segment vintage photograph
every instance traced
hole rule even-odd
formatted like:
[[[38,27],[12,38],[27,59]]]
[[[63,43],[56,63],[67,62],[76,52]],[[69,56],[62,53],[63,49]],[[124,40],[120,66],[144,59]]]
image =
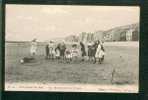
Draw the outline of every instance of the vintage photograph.
[[[110,92],[137,93],[139,88],[139,43],[140,31],[139,27],[140,19],[140,8],[137,6],[90,6],[68,5],[24,5],[6,4],[5,21],[5,91],[36,91],[77,92]]]

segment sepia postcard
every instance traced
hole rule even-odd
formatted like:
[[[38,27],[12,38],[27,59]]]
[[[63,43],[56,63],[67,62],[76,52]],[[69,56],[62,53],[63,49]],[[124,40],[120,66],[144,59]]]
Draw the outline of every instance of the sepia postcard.
[[[90,6],[68,5],[24,5],[6,4],[5,21],[5,91],[24,91],[69,92],[101,92],[132,93],[138,93],[139,89],[139,41],[140,32],[139,28],[140,18],[140,6]]]

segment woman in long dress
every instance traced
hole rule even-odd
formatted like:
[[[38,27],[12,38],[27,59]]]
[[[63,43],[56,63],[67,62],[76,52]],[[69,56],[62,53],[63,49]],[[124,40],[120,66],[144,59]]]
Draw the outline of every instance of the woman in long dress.
[[[104,59],[105,53],[105,51],[102,43],[100,42],[99,42],[96,52],[95,56],[96,58],[97,60],[98,58],[100,65]]]
[[[58,61],[60,58],[60,44],[57,44],[57,47],[55,49],[55,57]]]
[[[30,50],[31,56],[33,56],[37,54],[37,43],[36,39],[33,39],[31,43],[31,47]]]
[[[54,41],[50,41],[49,44],[49,59],[52,59],[53,61],[55,53],[54,45]]]

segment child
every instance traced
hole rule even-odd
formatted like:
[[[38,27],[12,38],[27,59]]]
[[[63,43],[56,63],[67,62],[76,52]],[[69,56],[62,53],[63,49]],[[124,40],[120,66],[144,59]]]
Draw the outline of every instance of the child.
[[[72,59],[76,60],[77,59],[79,54],[79,49],[78,51],[77,46],[78,45],[74,44],[73,43],[71,52],[72,58]]]
[[[49,58],[53,60],[54,60],[55,56],[55,52],[54,48],[49,48]]]
[[[102,44],[101,47],[100,56],[102,56],[100,59],[101,63],[102,61],[103,63],[105,54],[105,50]]]
[[[60,49],[58,45],[55,49],[55,57],[58,61],[60,58]]]
[[[72,55],[70,50],[66,49],[65,53],[66,61],[69,63],[72,59]]]

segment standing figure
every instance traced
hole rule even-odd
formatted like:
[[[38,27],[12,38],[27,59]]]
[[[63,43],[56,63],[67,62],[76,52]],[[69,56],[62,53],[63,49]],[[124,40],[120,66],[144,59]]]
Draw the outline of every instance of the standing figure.
[[[84,61],[84,57],[86,56],[85,45],[81,42],[80,41],[81,51],[82,61]]]
[[[76,61],[79,55],[79,51],[77,47],[77,44],[73,44],[72,47],[71,53],[72,57],[72,60],[75,61]]]
[[[92,50],[92,46],[93,46],[90,42],[88,45],[88,60],[91,61],[93,60]]]
[[[95,57],[97,46],[98,45],[97,42],[93,42],[95,43],[89,43],[88,46],[88,53],[89,61],[93,61],[93,63],[96,63],[96,57]]]
[[[60,45],[59,43],[55,49],[55,57],[58,61],[60,58]]]
[[[71,60],[72,62],[72,55],[70,50],[68,49],[66,49],[65,54],[66,62],[69,63],[70,63]]]
[[[54,43],[55,42],[51,41],[49,43],[49,59],[52,59],[53,61],[55,53],[54,50],[55,52],[54,47]]]
[[[103,45],[101,45],[100,58],[100,60],[101,64],[104,60],[105,54],[105,50]]]
[[[49,57],[49,44],[46,44],[45,49],[45,58],[48,59]]]
[[[103,62],[105,54],[105,51],[102,43],[99,42],[98,46],[95,57],[98,59],[100,64]]]
[[[95,41],[92,47],[92,53],[94,54],[92,54],[94,61],[95,64],[96,62],[96,55],[95,57],[97,50],[98,46],[100,42],[101,41],[97,41],[96,43]]]
[[[31,46],[30,50],[31,56],[35,56],[37,53],[37,44],[36,39],[33,39],[31,42]]]
[[[65,54],[66,46],[64,42],[60,44],[60,56],[62,60],[65,60]]]

